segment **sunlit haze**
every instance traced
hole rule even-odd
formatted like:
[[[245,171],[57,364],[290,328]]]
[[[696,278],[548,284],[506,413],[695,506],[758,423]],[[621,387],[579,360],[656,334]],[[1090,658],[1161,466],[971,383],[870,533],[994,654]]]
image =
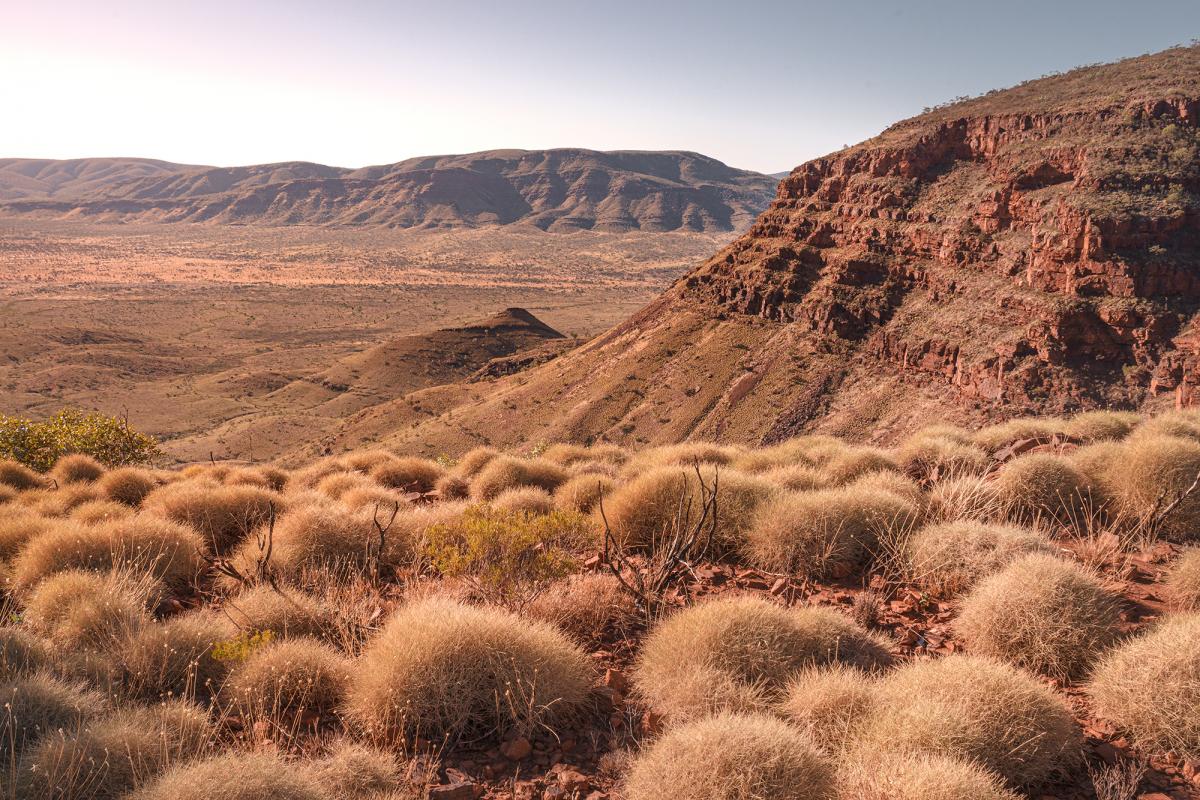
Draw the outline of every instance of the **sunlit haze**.
[[[971,3],[930,0],[922,2],[555,2],[550,0],[406,2],[142,2],[6,2],[0,27],[0,91],[5,99],[0,157],[142,156],[187,163],[223,165],[299,160],[354,167],[423,155],[500,148],[686,149],[702,152],[736,166],[773,173],[876,133],[888,124],[959,95],[973,94],[1058,70],[1162,49],[1200,35],[1200,5],[1193,0]]]

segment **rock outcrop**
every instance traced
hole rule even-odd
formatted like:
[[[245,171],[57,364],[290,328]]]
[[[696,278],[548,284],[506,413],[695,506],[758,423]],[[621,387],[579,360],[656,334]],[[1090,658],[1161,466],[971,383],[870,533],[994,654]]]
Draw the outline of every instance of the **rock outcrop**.
[[[1200,402],[1200,207],[1200,48],[1190,47],[1050,77],[938,109],[893,126],[874,139],[802,165],[780,182],[776,198],[748,232],[681,280],[646,310],[582,348],[497,389],[507,407],[538,406],[546,437],[662,441],[693,436],[758,443],[813,430],[887,438],[933,420],[974,422],[1023,414]],[[456,425],[497,412],[486,405],[454,409]],[[413,436],[438,435],[435,421]]]

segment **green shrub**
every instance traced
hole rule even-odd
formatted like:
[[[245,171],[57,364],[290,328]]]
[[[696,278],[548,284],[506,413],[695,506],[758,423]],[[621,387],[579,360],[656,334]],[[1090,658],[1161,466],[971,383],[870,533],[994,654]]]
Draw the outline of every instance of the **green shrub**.
[[[12,459],[43,472],[49,470],[61,456],[74,453],[87,455],[110,467],[147,463],[161,454],[154,438],[131,429],[127,421],[97,413],[86,413],[72,409],[64,409],[50,419],[40,422],[24,418],[0,415],[0,457]]]
[[[592,525],[586,517],[573,512],[555,510],[542,516],[481,506],[472,506],[461,518],[432,526],[427,533],[426,551],[433,564],[443,575],[464,579],[489,600],[503,605],[521,607],[553,582],[572,572],[576,564],[572,552],[594,537]]]

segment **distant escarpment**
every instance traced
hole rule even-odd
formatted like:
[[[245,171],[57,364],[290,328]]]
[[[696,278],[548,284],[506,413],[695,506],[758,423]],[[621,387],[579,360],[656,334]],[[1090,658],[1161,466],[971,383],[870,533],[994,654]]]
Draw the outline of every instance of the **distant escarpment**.
[[[1049,77],[938,109],[893,126],[874,139],[802,165],[781,181],[775,200],[748,232],[681,280],[647,309],[593,342],[498,389],[494,401],[454,410],[455,436],[506,407],[532,409],[548,431],[516,430],[507,437],[667,441],[691,436],[760,443],[812,430],[887,438],[933,419],[961,422],[1098,407],[1137,407],[1200,402],[1200,64],[1200,49],[1190,47]],[[412,437],[441,435],[436,420]]]
[[[553,231],[595,229],[608,231],[651,230],[729,231],[745,229],[770,201],[778,179],[734,168],[697,153],[560,149],[539,151],[501,150],[464,155],[426,157],[353,170],[299,162],[228,168],[186,166],[144,159],[82,159],[71,161],[0,159],[0,215],[130,222],[181,222],[223,224],[366,226],[444,228],[523,224]]]

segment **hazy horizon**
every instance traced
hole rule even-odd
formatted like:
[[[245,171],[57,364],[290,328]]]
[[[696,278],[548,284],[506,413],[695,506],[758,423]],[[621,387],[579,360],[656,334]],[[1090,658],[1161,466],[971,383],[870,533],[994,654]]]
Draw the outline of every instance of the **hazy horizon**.
[[[0,38],[0,83],[12,109],[0,136],[0,158],[138,157],[217,167],[302,160],[354,169],[419,156],[503,149],[690,150],[734,166],[773,174],[865,138],[929,106],[1089,63],[1111,61],[1188,42],[1200,33],[1200,4],[1167,0],[1137,4],[1113,2],[1009,3],[1004,9],[930,0],[901,8],[882,3],[758,2],[733,6],[713,2],[640,4],[622,0],[598,7],[530,0],[499,7],[461,0],[438,5],[363,1],[344,4],[262,2],[249,9],[227,0],[161,6],[141,0],[110,3],[56,2],[10,8]]]

